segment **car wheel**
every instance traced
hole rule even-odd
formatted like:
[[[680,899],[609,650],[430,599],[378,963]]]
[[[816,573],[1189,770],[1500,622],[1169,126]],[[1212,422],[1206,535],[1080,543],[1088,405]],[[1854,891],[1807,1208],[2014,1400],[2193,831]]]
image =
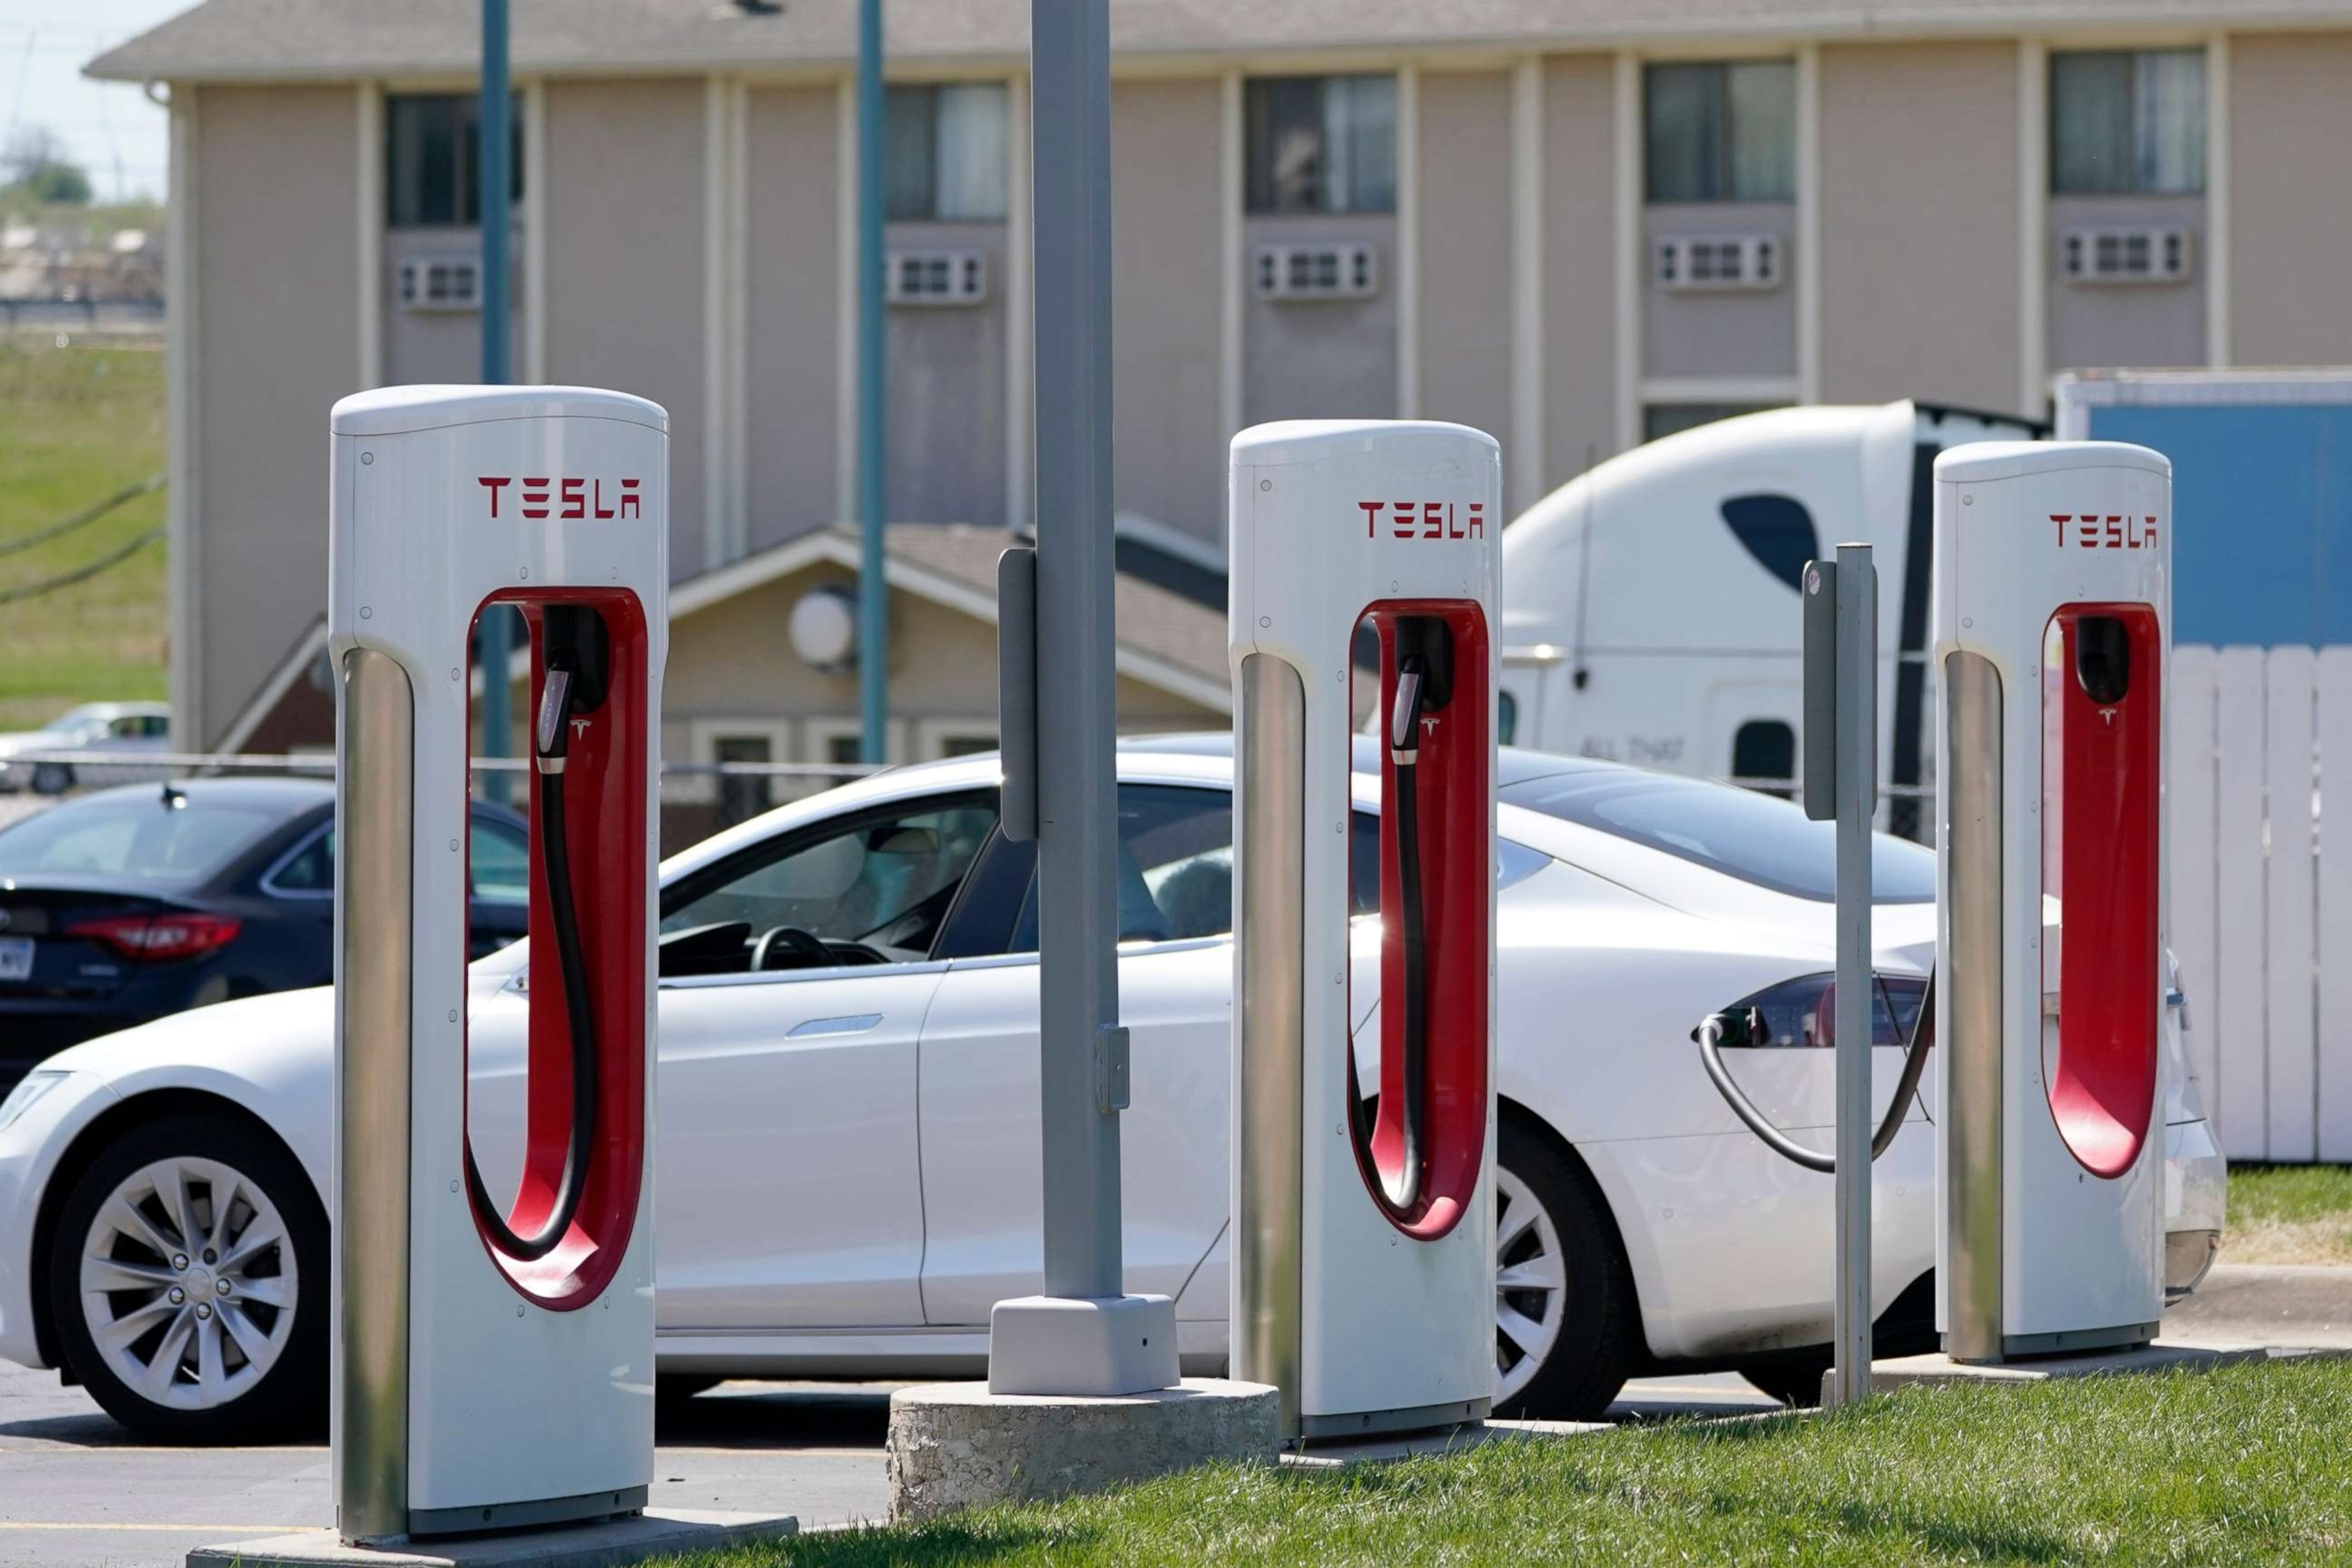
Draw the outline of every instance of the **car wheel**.
[[[1561,1419],[1598,1419],[1622,1390],[1631,1362],[1635,1307],[1631,1278],[1601,1195],[1590,1178],[1548,1135],[1507,1119],[1502,1123],[1496,1171],[1496,1407],[1497,1414]]]
[[[236,1443],[317,1431],[323,1419],[328,1373],[328,1226],[307,1175],[281,1145],[223,1117],[192,1112],[138,1126],[108,1147],[78,1181],[62,1212],[50,1259],[51,1307],[68,1363],[104,1409],[142,1438],[168,1443]]]
[[[36,765],[31,780],[31,788],[37,795],[56,795],[65,793],[72,784],[74,776],[70,766],[62,763],[44,763]]]
[[[1812,1408],[1821,1405],[1823,1377],[1832,1364],[1833,1355],[1826,1350],[1817,1354],[1803,1354],[1741,1369],[1741,1375],[1759,1391],[1783,1404],[1799,1408]]]

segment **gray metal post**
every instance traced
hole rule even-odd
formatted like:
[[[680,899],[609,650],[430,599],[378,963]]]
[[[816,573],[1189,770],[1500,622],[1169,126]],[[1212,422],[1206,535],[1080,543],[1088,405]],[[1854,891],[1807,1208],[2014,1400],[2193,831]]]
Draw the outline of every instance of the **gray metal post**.
[[[480,380],[487,384],[504,384],[511,379],[510,274],[509,260],[511,133],[508,0],[482,0],[478,174],[480,233]],[[496,758],[508,755],[510,723],[508,671],[515,612],[502,605],[484,612],[480,620],[482,753]],[[481,778],[483,796],[504,805],[509,796],[508,774],[493,770]]]
[[[1108,0],[1033,0],[1031,41],[1037,528],[1036,588],[1037,723],[1038,784],[1044,1292],[1050,1297],[1108,1298],[1122,1293],[1118,1115],[1098,1087],[1097,1057],[1118,1047],[1115,725],[1108,23]]]
[[[884,320],[886,116],[881,0],[860,0],[857,88],[858,210],[858,500],[861,547],[858,605],[858,655],[862,761],[875,765],[887,763],[887,605],[884,533],[887,521],[886,346]]]
[[[1872,935],[1872,823],[1875,809],[1877,582],[1869,544],[1842,543],[1836,548],[1836,793],[1835,1176],[1837,1274],[1833,1311],[1834,1371],[1826,1403],[1835,1406],[1864,1398],[1870,1391],[1871,1303],[1872,1058],[1874,987]]]

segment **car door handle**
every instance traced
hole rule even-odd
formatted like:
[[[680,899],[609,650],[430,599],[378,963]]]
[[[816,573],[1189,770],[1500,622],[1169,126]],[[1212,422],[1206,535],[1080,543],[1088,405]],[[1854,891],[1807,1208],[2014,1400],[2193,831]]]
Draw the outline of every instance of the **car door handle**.
[[[788,1038],[851,1035],[869,1032],[882,1022],[883,1015],[866,1014],[803,1021],[788,1031]]]

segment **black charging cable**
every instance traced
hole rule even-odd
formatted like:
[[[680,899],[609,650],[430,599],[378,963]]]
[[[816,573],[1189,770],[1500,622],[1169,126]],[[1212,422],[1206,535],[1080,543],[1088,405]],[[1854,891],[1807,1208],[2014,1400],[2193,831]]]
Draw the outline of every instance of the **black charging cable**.
[[[1420,1205],[1425,1166],[1426,1057],[1426,957],[1417,777],[1423,715],[1430,699],[1430,665],[1426,655],[1416,652],[1401,655],[1389,736],[1394,780],[1393,813],[1397,840],[1403,965],[1402,1037],[1402,1170],[1393,1184],[1379,1170],[1370,1150],[1372,1130],[1360,1085],[1352,1042],[1346,1061],[1353,1148],[1361,1174],[1393,1217],[1405,1218]]]
[[[599,1107],[594,1023],[571,875],[566,828],[564,778],[572,715],[601,701],[599,670],[583,682],[580,656],[567,647],[548,653],[534,733],[534,754],[541,783],[534,811],[568,1021],[571,1053],[572,1117],[563,1163],[553,1205],[542,1225],[530,1237],[519,1235],[487,1192],[467,1134],[465,1146],[465,1179],[475,1215],[497,1250],[519,1261],[536,1261],[553,1251],[572,1227],[583,1197],[588,1155],[594,1140]]]

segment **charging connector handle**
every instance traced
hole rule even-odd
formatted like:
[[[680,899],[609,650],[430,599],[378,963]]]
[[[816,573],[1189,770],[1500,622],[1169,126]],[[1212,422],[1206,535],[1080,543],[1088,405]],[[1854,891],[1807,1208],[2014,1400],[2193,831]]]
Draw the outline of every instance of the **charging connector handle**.
[[[570,697],[572,687],[572,672],[568,664],[551,659],[543,679],[542,691],[535,726],[535,756],[539,771],[543,773],[561,773],[563,770],[568,752],[570,727]]]

